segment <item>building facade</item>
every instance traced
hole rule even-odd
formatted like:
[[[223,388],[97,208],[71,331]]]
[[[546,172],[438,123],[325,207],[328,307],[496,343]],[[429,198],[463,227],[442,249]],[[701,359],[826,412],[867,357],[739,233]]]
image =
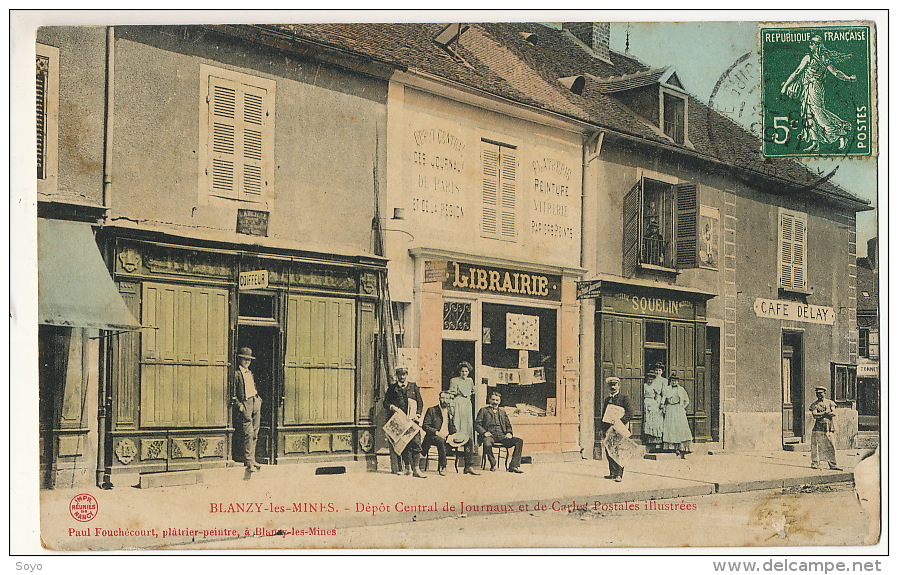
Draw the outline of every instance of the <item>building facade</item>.
[[[387,84],[369,67],[365,76],[324,63],[309,55],[273,47],[274,38],[241,36],[243,29],[192,27],[120,27],[112,29],[44,28],[37,39],[58,57],[58,105],[55,141],[58,186],[42,190],[38,200],[45,206],[70,203],[72,194],[98,212],[96,239],[121,298],[141,327],[134,332],[109,334],[98,352],[99,378],[82,389],[86,397],[100,397],[99,416],[82,411],[86,441],[99,446],[96,471],[114,484],[116,475],[229,466],[239,459],[239,423],[232,408],[234,356],[237,347],[251,346],[263,409],[258,458],[265,462],[373,462],[375,405],[382,383],[376,351],[386,261],[375,253],[371,222],[376,213],[377,135],[384,130]],[[50,371],[42,371],[42,389],[49,398],[67,385]]]

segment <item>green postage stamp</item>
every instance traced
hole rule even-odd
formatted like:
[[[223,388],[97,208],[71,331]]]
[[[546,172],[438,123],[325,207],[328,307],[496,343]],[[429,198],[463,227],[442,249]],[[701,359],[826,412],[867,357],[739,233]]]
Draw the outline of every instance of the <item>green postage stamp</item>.
[[[869,156],[874,154],[873,120],[875,100],[872,90],[875,85],[871,35],[875,33],[873,26],[867,23],[855,25],[833,23],[814,25],[774,25],[760,27],[761,84],[763,111],[763,137],[762,150],[765,157]]]

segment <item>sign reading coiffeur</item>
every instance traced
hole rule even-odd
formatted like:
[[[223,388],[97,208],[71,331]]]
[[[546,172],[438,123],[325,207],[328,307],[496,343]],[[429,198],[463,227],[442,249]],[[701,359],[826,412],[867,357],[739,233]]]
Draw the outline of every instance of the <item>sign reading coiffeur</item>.
[[[835,312],[832,307],[812,305],[795,302],[757,298],[754,303],[753,307],[755,314],[759,317],[764,317],[772,319],[789,320],[820,324],[833,325],[835,320]]]

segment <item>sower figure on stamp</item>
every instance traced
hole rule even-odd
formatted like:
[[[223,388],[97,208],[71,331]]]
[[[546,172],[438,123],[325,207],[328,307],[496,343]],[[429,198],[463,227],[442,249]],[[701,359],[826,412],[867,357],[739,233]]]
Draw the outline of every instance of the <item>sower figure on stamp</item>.
[[[619,430],[619,434],[623,440],[629,437],[629,422],[632,416],[632,411],[629,398],[621,392],[621,379],[612,375],[604,380],[610,391],[604,402],[603,417],[603,430],[607,436],[612,428]],[[624,469],[623,462],[616,459],[612,449],[606,444],[606,454],[609,466],[609,474],[605,479],[612,479],[618,482],[622,481]],[[611,405],[619,407],[623,412],[620,416],[612,421],[605,421],[613,418],[608,416],[613,410],[608,410]]]
[[[422,447],[422,458],[421,463],[422,471],[431,446],[436,446],[438,454],[438,475],[444,475],[447,462],[447,438],[456,431],[450,413],[453,396],[445,391],[440,393],[439,404],[427,409],[422,426],[425,431],[425,436]]]
[[[420,423],[423,404],[420,393],[415,383],[407,381],[408,371],[404,368],[397,368],[395,372],[396,381],[388,386],[383,403],[385,409],[392,413],[401,413],[408,416],[415,423]],[[419,471],[419,464],[421,452],[421,441],[420,434],[415,434],[399,455],[403,458],[405,475],[411,474],[419,478],[427,478]],[[413,401],[414,405],[410,408]]]
[[[492,450],[493,445],[499,445],[513,450],[508,468],[508,472],[519,473],[524,473],[520,468],[523,443],[522,439],[514,436],[511,424],[507,414],[499,406],[501,402],[501,393],[496,390],[490,393],[488,406],[481,408],[478,413],[475,424],[476,429],[482,439],[482,443],[485,454],[490,464],[490,471],[496,471],[496,460]]]
[[[821,460],[826,460],[831,470],[842,470],[837,466],[835,449],[833,440],[834,432],[835,403],[825,397],[826,387],[819,386],[815,388],[816,400],[809,406],[809,410],[815,421],[812,429],[811,440],[811,450],[812,468],[819,469]]]
[[[247,472],[251,473],[262,469],[255,458],[257,441],[261,420],[261,408],[262,400],[258,393],[253,373],[250,369],[250,365],[255,358],[250,347],[240,347],[237,354],[238,366],[234,374],[234,395],[232,402],[240,413],[243,431],[244,451],[244,462]]]

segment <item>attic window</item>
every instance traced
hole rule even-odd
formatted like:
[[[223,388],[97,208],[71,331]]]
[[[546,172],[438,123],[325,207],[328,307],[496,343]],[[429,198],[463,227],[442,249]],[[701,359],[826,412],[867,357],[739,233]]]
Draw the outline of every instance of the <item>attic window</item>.
[[[539,43],[539,39],[538,34],[525,32],[520,32],[522,38],[528,43],[535,46]]]
[[[464,25],[460,23],[452,23],[445,28],[433,39],[437,44],[448,51],[452,52],[453,48],[452,47],[453,44],[457,45],[462,34],[469,29],[469,25]]]
[[[679,145],[685,143],[686,123],[686,102],[684,98],[673,94],[669,92],[662,91],[662,125],[664,133]]]
[[[573,93],[579,95],[581,95],[585,87],[585,77],[581,75],[574,76],[559,78],[559,82]]]

